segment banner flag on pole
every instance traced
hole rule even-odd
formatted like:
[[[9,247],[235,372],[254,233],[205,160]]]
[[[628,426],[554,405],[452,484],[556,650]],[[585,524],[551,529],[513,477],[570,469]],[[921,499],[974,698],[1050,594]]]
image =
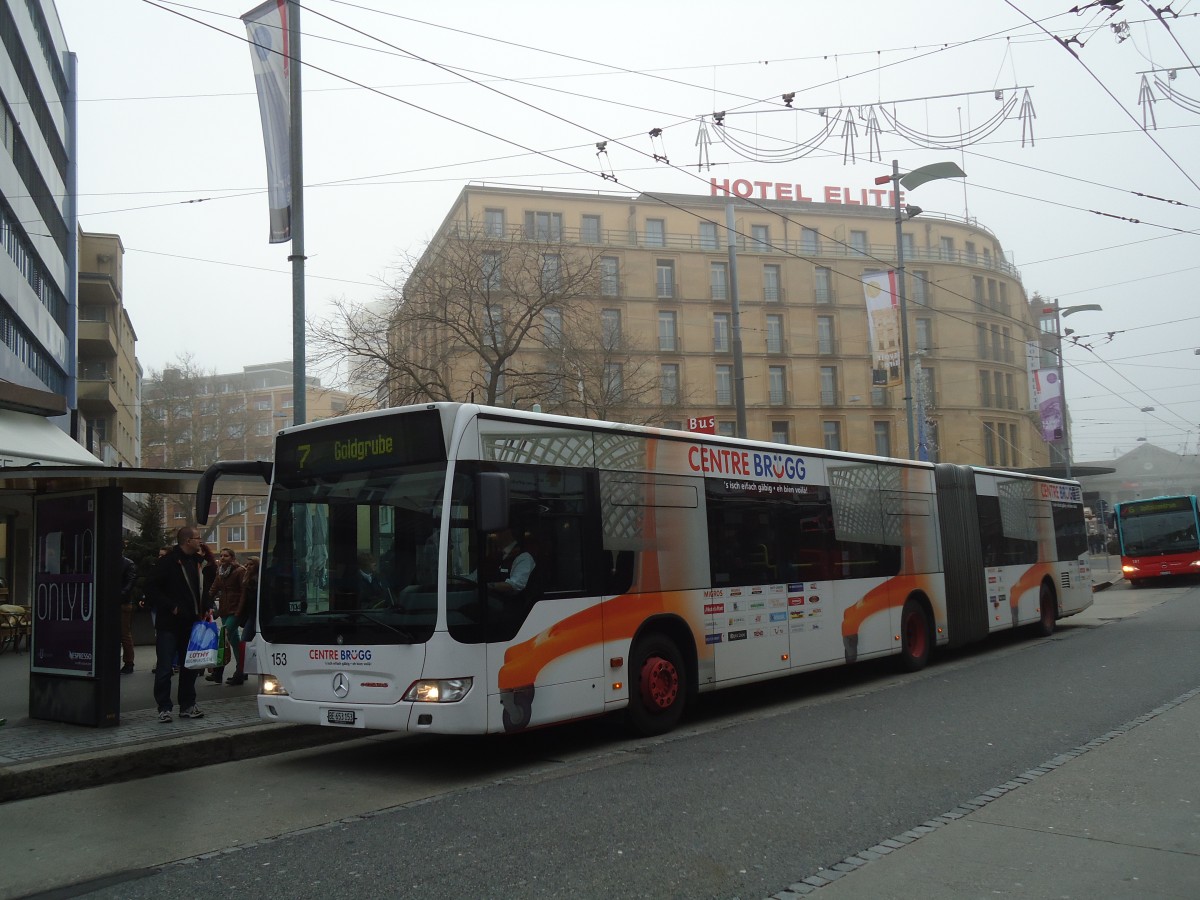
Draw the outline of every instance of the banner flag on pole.
[[[248,33],[263,132],[268,181],[268,196],[270,211],[270,243],[282,243],[291,239],[291,206],[292,198],[290,150],[291,105],[290,100],[290,80],[291,62],[288,44],[288,19],[287,0],[269,0],[242,16]]]
[[[1061,374],[1057,367],[1036,369],[1034,373],[1035,391],[1035,401],[1040,415],[1042,438],[1047,443],[1061,441],[1064,436],[1065,426],[1061,385]]]
[[[872,386],[894,386],[902,383],[899,311],[895,272],[889,271],[870,274],[863,277],[864,294],[868,316],[868,324],[872,363]]]

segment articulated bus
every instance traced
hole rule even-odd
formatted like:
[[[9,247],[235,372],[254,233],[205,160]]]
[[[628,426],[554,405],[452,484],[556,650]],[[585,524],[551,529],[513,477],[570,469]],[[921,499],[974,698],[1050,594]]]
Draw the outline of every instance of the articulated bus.
[[[1132,586],[1141,586],[1147,579],[1167,576],[1200,575],[1200,520],[1196,495],[1180,495],[1122,502],[1115,506],[1115,520],[1120,549],[1122,572]]]
[[[1076,483],[996,470],[898,460],[454,403],[437,403],[349,416],[285,429],[277,435],[274,463],[228,461],[212,465],[200,482],[196,518],[204,524],[215,483],[224,472],[260,472],[271,484],[258,603],[259,712],[267,720],[344,727],[466,734],[509,732],[621,710],[637,734],[669,731],[699,693],[894,654],[908,670],[920,669],[936,646],[956,647],[1020,625],[1045,635],[1093,602],[1081,487]]]

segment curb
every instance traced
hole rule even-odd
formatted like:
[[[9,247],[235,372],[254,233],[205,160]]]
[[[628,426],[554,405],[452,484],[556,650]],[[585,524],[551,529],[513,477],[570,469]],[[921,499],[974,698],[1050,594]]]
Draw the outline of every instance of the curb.
[[[131,780],[210,765],[352,740],[376,734],[370,731],[329,729],[314,725],[268,724],[241,726],[159,741],[146,745],[137,745],[58,756],[51,759],[14,764],[0,769],[0,803]]]

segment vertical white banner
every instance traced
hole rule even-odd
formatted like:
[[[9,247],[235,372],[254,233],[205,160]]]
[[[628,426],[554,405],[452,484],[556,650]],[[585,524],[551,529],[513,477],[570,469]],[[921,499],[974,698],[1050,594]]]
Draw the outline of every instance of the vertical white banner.
[[[868,325],[872,364],[872,386],[893,386],[903,383],[903,374],[901,368],[901,336],[895,275],[893,271],[869,274],[863,277],[864,296],[868,315]]]
[[[288,13],[286,0],[269,0],[242,16],[248,34],[264,139],[268,181],[268,194],[270,213],[270,243],[287,242],[291,237],[291,197],[290,132],[291,122],[290,83],[291,60],[288,43]]]

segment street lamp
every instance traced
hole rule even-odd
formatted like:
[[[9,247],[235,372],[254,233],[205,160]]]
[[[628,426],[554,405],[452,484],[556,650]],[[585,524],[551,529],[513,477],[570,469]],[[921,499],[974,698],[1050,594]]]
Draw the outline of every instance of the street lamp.
[[[1070,434],[1067,398],[1065,388],[1065,365],[1063,360],[1061,319],[1078,312],[1089,311],[1102,311],[1100,304],[1083,304],[1060,308],[1057,298],[1051,307],[1043,307],[1043,315],[1051,311],[1054,315],[1055,350],[1058,364],[1059,388],[1061,395],[1064,470],[1066,478],[1071,478],[1071,461]]]
[[[929,181],[957,177],[965,177],[965,173],[953,162],[936,163],[916,169],[902,176],[899,170],[898,161],[893,159],[892,174],[876,177],[875,184],[891,183],[895,215],[898,296],[901,325],[901,346],[903,375],[905,390],[905,404],[908,439],[908,458],[917,459],[913,409],[913,390],[908,331],[906,290],[902,235],[902,225],[905,220],[913,218],[923,211],[918,207],[910,205],[901,210],[900,187],[911,190]]]

